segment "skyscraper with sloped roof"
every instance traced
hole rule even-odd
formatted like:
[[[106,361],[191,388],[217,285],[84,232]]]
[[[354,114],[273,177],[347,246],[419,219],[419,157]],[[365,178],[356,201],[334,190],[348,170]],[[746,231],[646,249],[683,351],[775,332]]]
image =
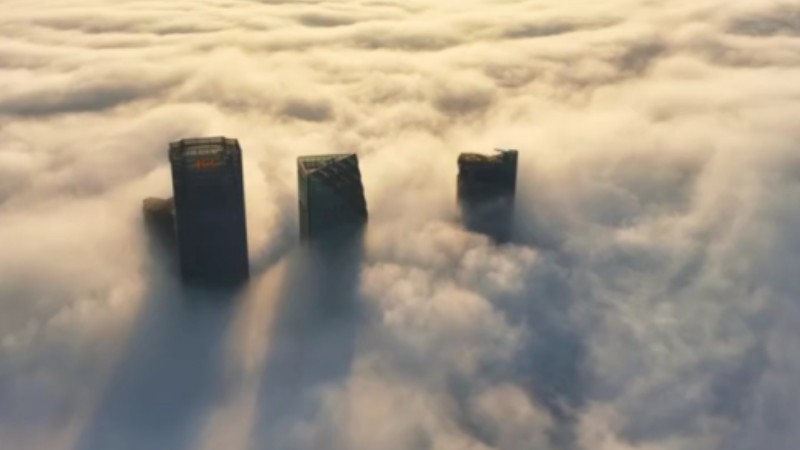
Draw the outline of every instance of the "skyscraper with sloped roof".
[[[357,154],[332,154],[329,155],[306,156],[298,158],[298,189],[301,238],[305,240],[313,239],[335,231],[358,230],[367,220],[368,214]]]

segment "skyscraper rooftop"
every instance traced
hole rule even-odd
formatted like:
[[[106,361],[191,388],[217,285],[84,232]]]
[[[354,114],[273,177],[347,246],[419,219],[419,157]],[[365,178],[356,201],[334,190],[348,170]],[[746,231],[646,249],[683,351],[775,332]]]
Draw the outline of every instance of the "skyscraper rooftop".
[[[457,181],[458,185],[458,199],[466,227],[472,231],[484,233],[501,242],[510,239],[516,187],[518,152],[514,150],[499,150],[496,154],[490,155],[467,153],[461,154],[458,160],[459,172]]]
[[[302,239],[311,239],[334,230],[356,229],[366,222],[368,215],[357,154],[332,154],[328,155],[305,156],[298,158],[298,189],[301,235]]]

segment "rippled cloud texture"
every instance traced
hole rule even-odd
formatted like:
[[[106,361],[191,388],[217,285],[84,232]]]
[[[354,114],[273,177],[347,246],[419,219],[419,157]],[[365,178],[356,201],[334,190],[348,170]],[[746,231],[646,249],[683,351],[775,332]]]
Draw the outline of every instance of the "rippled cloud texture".
[[[800,83],[800,2],[707,0],[351,1],[200,1],[4,0],[0,22],[0,446],[4,449],[98,449],[521,450],[795,450],[800,438]],[[139,201],[148,195],[170,195],[167,143],[187,136],[237,136],[243,147],[254,284],[236,299],[208,300],[206,294],[181,292],[142,229]],[[331,152],[358,152],[372,219],[363,245],[333,260],[306,254],[297,246],[295,156]],[[461,229],[454,203],[457,153],[515,147],[522,150],[515,244],[500,246]]]

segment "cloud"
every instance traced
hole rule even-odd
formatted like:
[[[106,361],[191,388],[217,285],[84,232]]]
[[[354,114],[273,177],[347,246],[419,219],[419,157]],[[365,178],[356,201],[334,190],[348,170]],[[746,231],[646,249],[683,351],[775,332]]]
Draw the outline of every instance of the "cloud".
[[[0,440],[11,449],[233,448],[328,449],[416,449],[787,450],[796,448],[800,354],[796,351],[800,260],[800,156],[798,142],[800,47],[796,0],[751,2],[607,0],[593,3],[562,1],[201,1],[144,2],[93,0],[59,0],[32,7],[7,4],[0,22],[0,303]],[[167,145],[172,140],[205,134],[237,137],[243,146],[253,284],[220,306],[199,293],[180,293],[168,256],[148,240],[139,217],[142,197],[170,194]],[[297,245],[295,158],[300,154],[358,152],[371,216],[362,242],[341,255],[311,254]],[[461,228],[454,199],[457,154],[497,147],[522,149],[514,241],[501,246]]]

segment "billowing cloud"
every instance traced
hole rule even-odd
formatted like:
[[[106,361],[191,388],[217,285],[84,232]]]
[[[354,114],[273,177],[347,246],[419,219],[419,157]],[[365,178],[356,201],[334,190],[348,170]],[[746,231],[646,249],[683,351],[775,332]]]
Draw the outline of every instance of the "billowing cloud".
[[[496,1],[169,1],[48,0],[33,5],[7,1],[0,19],[0,335],[0,447],[12,449],[360,449],[795,450],[800,408],[800,282],[800,127],[800,1],[742,2],[714,0]],[[165,149],[171,140],[202,135],[236,136],[243,146],[253,283],[233,299],[180,290],[163,251],[149,241],[141,225],[140,200],[171,190]],[[359,153],[371,220],[362,243],[337,254],[316,254],[297,245],[295,156],[331,152]],[[522,149],[514,241],[502,246],[462,229],[454,202],[457,153],[497,147]]]

